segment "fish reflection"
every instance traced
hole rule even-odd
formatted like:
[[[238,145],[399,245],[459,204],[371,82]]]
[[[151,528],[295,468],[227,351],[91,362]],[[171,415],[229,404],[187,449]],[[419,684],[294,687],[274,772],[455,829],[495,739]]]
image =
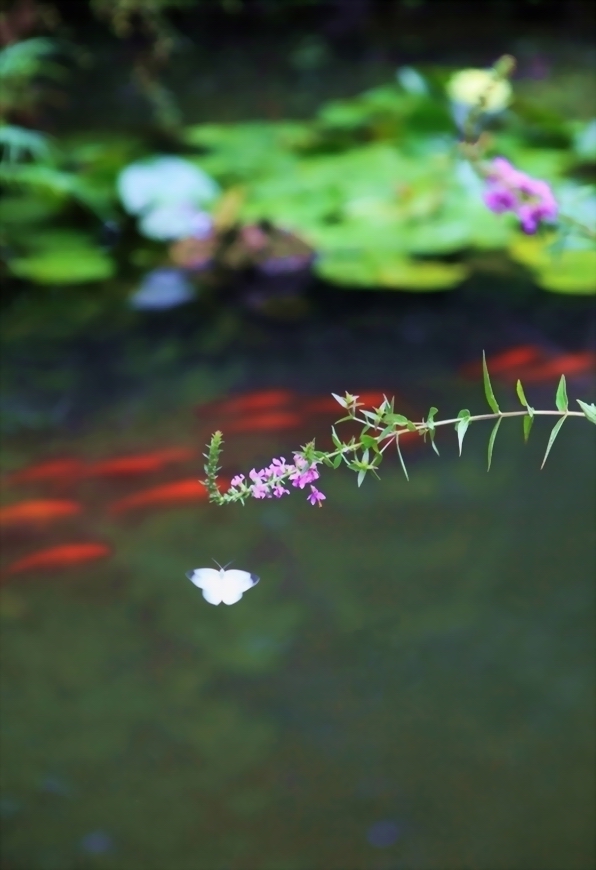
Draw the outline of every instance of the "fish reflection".
[[[0,508],[0,527],[20,525],[35,525],[47,523],[51,521],[80,513],[83,505],[75,501],[63,499],[39,499],[20,502]]]
[[[76,566],[108,556],[112,552],[106,544],[91,542],[89,543],[79,543],[63,544],[39,551],[19,559],[8,566],[5,571],[8,576],[32,570],[43,570],[58,569]]]

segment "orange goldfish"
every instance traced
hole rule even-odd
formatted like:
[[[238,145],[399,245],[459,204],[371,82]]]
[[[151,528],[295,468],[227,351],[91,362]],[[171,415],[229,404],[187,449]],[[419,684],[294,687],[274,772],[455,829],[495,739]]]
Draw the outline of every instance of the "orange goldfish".
[[[554,356],[537,346],[524,345],[509,349],[493,356],[488,357],[487,362],[489,373],[504,381],[515,383],[519,377],[523,382],[538,383],[564,374],[568,377],[575,377],[594,373],[596,369],[596,352],[590,350],[581,352],[564,354]],[[461,368],[461,375],[472,377],[480,377],[482,373],[481,363],[475,362]]]
[[[305,413],[337,414],[339,416],[344,416],[344,410],[340,404],[330,395],[328,396],[314,397],[306,402],[304,406]],[[390,400],[393,395],[391,391],[384,392],[376,391],[365,391],[360,393],[356,392],[358,396],[358,403],[366,409],[377,407],[383,402],[385,395]]]
[[[24,468],[10,474],[8,479],[11,483],[38,482],[77,477],[83,468],[83,464],[81,460],[73,458],[65,458],[49,460]]]
[[[110,548],[104,544],[94,543],[78,543],[58,545],[23,557],[9,565],[4,573],[11,575],[37,569],[43,570],[58,569],[74,566],[110,555]]]
[[[119,513],[137,508],[172,505],[193,501],[206,500],[208,496],[206,488],[195,478],[190,478],[139,491],[114,502],[109,506],[112,513]]]
[[[57,499],[40,499],[20,502],[0,508],[0,527],[7,526],[48,523],[53,520],[80,513],[82,509],[82,504],[71,500]]]
[[[225,433],[233,433],[272,432],[287,429],[295,428],[301,425],[302,419],[298,414],[287,411],[277,411],[251,416],[247,416],[222,424]]]
[[[197,413],[202,414],[206,412],[212,417],[240,415],[247,414],[253,411],[267,410],[293,404],[299,397],[290,390],[274,388],[267,390],[233,396],[227,399],[201,406],[197,409]]]
[[[174,447],[147,453],[120,457],[99,461],[88,466],[85,471],[85,476],[106,477],[118,477],[149,473],[160,470],[168,464],[175,462],[182,462],[195,458],[198,452],[190,448]]]
[[[512,373],[508,377],[513,383],[518,377],[525,383],[537,383],[558,378],[564,373],[567,378],[580,377],[584,375],[596,375],[596,352],[589,351],[570,354],[563,354],[536,366],[521,369],[517,374]]]

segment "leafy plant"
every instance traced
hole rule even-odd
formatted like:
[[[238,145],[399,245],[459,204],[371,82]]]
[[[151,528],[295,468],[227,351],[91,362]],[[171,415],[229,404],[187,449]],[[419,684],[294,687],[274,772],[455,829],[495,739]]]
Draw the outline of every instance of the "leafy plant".
[[[517,396],[524,410],[502,411],[495,397],[485,359],[483,354],[483,380],[485,397],[491,413],[473,414],[464,408],[454,417],[436,421],[437,408],[432,407],[424,420],[414,421],[395,411],[395,400],[385,397],[378,408],[366,409],[357,395],[333,396],[346,413],[331,429],[335,450],[317,451],[314,440],[294,452],[294,462],[289,464],[283,459],[274,459],[270,466],[259,471],[253,469],[247,478],[242,474],[234,476],[228,489],[222,492],[218,485],[219,462],[223,443],[223,434],[220,430],[213,434],[207,448],[204,483],[211,501],[219,505],[237,502],[244,504],[247,498],[279,498],[289,493],[286,483],[304,489],[308,484],[311,491],[307,500],[320,506],[325,497],[313,484],[320,476],[318,468],[321,464],[336,469],[342,464],[357,474],[357,482],[359,487],[369,472],[378,477],[377,470],[389,448],[394,445],[407,480],[408,474],[401,450],[400,439],[414,434],[429,441],[434,451],[439,454],[435,442],[436,429],[445,426],[454,426],[461,456],[465,436],[470,424],[481,421],[493,421],[487,452],[487,467],[490,471],[497,434],[504,419],[522,417],[524,440],[528,439],[535,417],[546,416],[558,418],[550,434],[541,468],[545,464],[563,424],[571,417],[581,417],[596,425],[596,405],[579,400],[580,411],[569,410],[565,375],[561,376],[555,398],[555,410],[537,410],[528,404],[521,381],[517,380]],[[347,441],[340,440],[335,427],[343,422],[358,423],[363,427],[358,437],[353,436]]]

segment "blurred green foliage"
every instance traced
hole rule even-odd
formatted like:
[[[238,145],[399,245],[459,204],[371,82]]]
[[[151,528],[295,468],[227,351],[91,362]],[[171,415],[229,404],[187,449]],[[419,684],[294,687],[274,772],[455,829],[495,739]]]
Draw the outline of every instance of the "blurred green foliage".
[[[595,253],[570,230],[554,251],[552,233],[525,239],[511,218],[492,214],[482,203],[483,185],[459,155],[456,127],[445,91],[447,69],[428,69],[425,74],[406,68],[399,70],[395,81],[369,90],[355,97],[328,102],[308,121],[268,121],[180,126],[172,134],[170,152],[178,151],[222,186],[222,198],[210,207],[217,227],[221,211],[226,212],[222,231],[234,226],[269,225],[288,231],[316,252],[314,272],[328,282],[349,288],[390,289],[418,292],[445,290],[459,285],[473,270],[478,253],[498,250],[525,268],[542,288],[558,293],[592,293],[595,289],[593,266]],[[10,273],[40,284],[75,284],[108,278],[117,270],[112,255],[98,248],[99,220],[128,224],[116,191],[116,180],[123,169],[136,159],[159,156],[143,137],[79,134],[51,142],[40,133],[6,123],[0,127],[0,144],[3,148],[0,179],[9,190],[8,205],[1,206],[2,239]],[[547,180],[563,203],[562,212],[573,219],[593,223],[596,212],[596,190],[589,182],[595,170],[594,121],[574,122],[551,108],[523,98],[489,124],[488,156],[501,154],[524,171]],[[16,95],[23,82],[33,80],[53,49],[49,40],[31,39],[0,52],[0,71]],[[139,243],[129,233],[126,257],[132,265]],[[31,44],[15,58],[11,50]],[[78,236],[75,244],[71,228],[76,220]],[[49,221],[57,232],[53,236],[46,233]],[[168,253],[163,247],[162,262],[167,265]],[[79,263],[84,248],[86,265]],[[223,279],[230,274],[227,262]]]

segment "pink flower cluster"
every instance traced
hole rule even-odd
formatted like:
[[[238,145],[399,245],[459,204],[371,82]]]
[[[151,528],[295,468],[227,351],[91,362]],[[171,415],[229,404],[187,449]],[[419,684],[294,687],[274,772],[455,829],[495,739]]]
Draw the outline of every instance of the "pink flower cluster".
[[[246,494],[258,499],[275,497],[279,498],[291,492],[282,485],[289,480],[294,487],[302,489],[309,484],[311,492],[306,498],[312,505],[321,504],[327,497],[311,483],[319,478],[319,474],[316,468],[316,463],[310,463],[299,454],[294,454],[294,464],[287,464],[285,458],[273,459],[269,466],[257,472],[254,468],[249,472],[250,484],[242,474],[236,475],[231,481],[231,488],[240,491],[244,489]]]
[[[557,203],[550,187],[545,181],[533,178],[518,170],[503,157],[494,158],[487,177],[488,186],[484,196],[484,201],[488,208],[498,214],[508,211],[514,212],[520,220],[523,231],[527,234],[534,234],[543,220],[552,221],[556,219],[558,211]]]

